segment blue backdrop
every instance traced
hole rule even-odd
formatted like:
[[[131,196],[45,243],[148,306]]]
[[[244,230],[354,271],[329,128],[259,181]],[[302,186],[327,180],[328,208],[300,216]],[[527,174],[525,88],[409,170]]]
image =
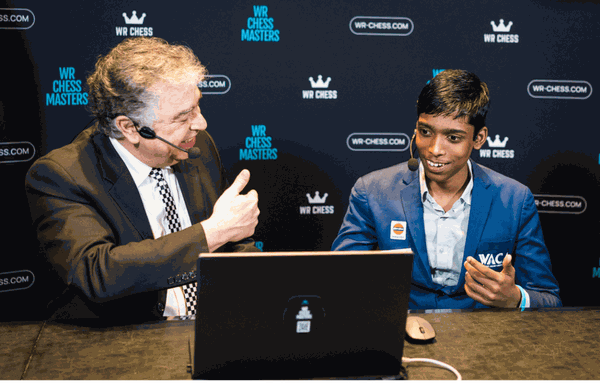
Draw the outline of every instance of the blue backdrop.
[[[0,90],[0,171],[4,177],[2,234],[4,249],[0,263],[0,298],[7,306],[3,318],[37,318],[56,279],[37,257],[23,186],[25,173],[35,159],[71,141],[90,121],[85,80],[98,58],[128,36],[155,36],[191,46],[211,75],[200,85],[203,91],[202,111],[232,179],[244,167],[252,172],[250,187],[259,191],[261,215],[255,238],[264,251],[329,250],[347,207],[350,190],[357,178],[371,171],[409,159],[408,142],[416,123],[416,98],[427,81],[443,69],[458,68],[475,72],[490,87],[492,106],[487,122],[490,138],[472,159],[528,185],[534,194],[565,306],[600,305],[596,297],[600,284],[600,257],[593,247],[598,236],[599,156],[596,110],[599,106],[593,88],[599,84],[596,52],[600,42],[600,2],[592,1],[525,0],[440,2],[429,0],[380,1],[304,0],[270,1],[88,1],[10,1],[0,9],[1,61],[3,80]]]

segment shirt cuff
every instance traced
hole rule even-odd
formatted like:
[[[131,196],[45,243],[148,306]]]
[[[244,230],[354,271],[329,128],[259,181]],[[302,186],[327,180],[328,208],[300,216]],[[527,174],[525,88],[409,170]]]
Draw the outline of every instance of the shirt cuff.
[[[521,311],[524,311],[525,309],[530,307],[530,299],[529,295],[520,285],[516,285],[520,291],[521,293],[521,302],[519,307],[521,308]]]
[[[187,314],[185,302],[185,298],[181,287],[175,287],[167,290],[166,304],[163,316],[167,317],[170,316],[183,316]]]

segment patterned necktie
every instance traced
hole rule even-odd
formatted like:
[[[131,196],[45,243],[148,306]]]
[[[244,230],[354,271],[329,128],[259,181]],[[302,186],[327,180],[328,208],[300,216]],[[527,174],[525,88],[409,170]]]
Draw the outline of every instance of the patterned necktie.
[[[162,169],[153,168],[150,173],[150,177],[156,180],[157,184],[166,212],[166,217],[169,233],[173,233],[182,230],[181,225],[172,194],[170,189],[165,179],[164,178]],[[197,282],[191,282],[193,283],[184,284],[182,287],[186,303],[187,313],[188,316],[194,316],[196,313],[196,292]]]

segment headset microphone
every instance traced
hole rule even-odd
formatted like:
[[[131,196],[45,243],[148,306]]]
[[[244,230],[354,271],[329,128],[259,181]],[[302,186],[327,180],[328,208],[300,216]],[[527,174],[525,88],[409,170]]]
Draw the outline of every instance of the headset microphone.
[[[195,159],[200,157],[201,153],[197,147],[193,147],[188,150],[182,148],[173,144],[166,140],[160,137],[155,134],[154,130],[148,127],[143,127],[137,131],[143,138],[148,139],[158,139],[177,149],[182,151],[188,153],[190,159]]]
[[[412,137],[410,143],[410,158],[408,162],[408,166],[409,170],[413,171],[417,171],[419,167],[418,161],[413,155],[413,142],[416,136],[416,132],[415,132]]]

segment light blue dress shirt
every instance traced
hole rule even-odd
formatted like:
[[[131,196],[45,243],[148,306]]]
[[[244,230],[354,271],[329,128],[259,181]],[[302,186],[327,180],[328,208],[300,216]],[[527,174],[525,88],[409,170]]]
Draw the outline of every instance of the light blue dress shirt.
[[[447,212],[436,202],[429,192],[426,182],[423,164],[419,163],[420,188],[424,211],[424,220],[427,250],[428,258],[432,273],[432,279],[435,283],[446,286],[452,286],[457,285],[461,271],[466,241],[471,203],[471,195],[473,187],[472,168],[470,159],[468,163],[469,171],[469,182],[461,196],[453,205],[451,209]]]

